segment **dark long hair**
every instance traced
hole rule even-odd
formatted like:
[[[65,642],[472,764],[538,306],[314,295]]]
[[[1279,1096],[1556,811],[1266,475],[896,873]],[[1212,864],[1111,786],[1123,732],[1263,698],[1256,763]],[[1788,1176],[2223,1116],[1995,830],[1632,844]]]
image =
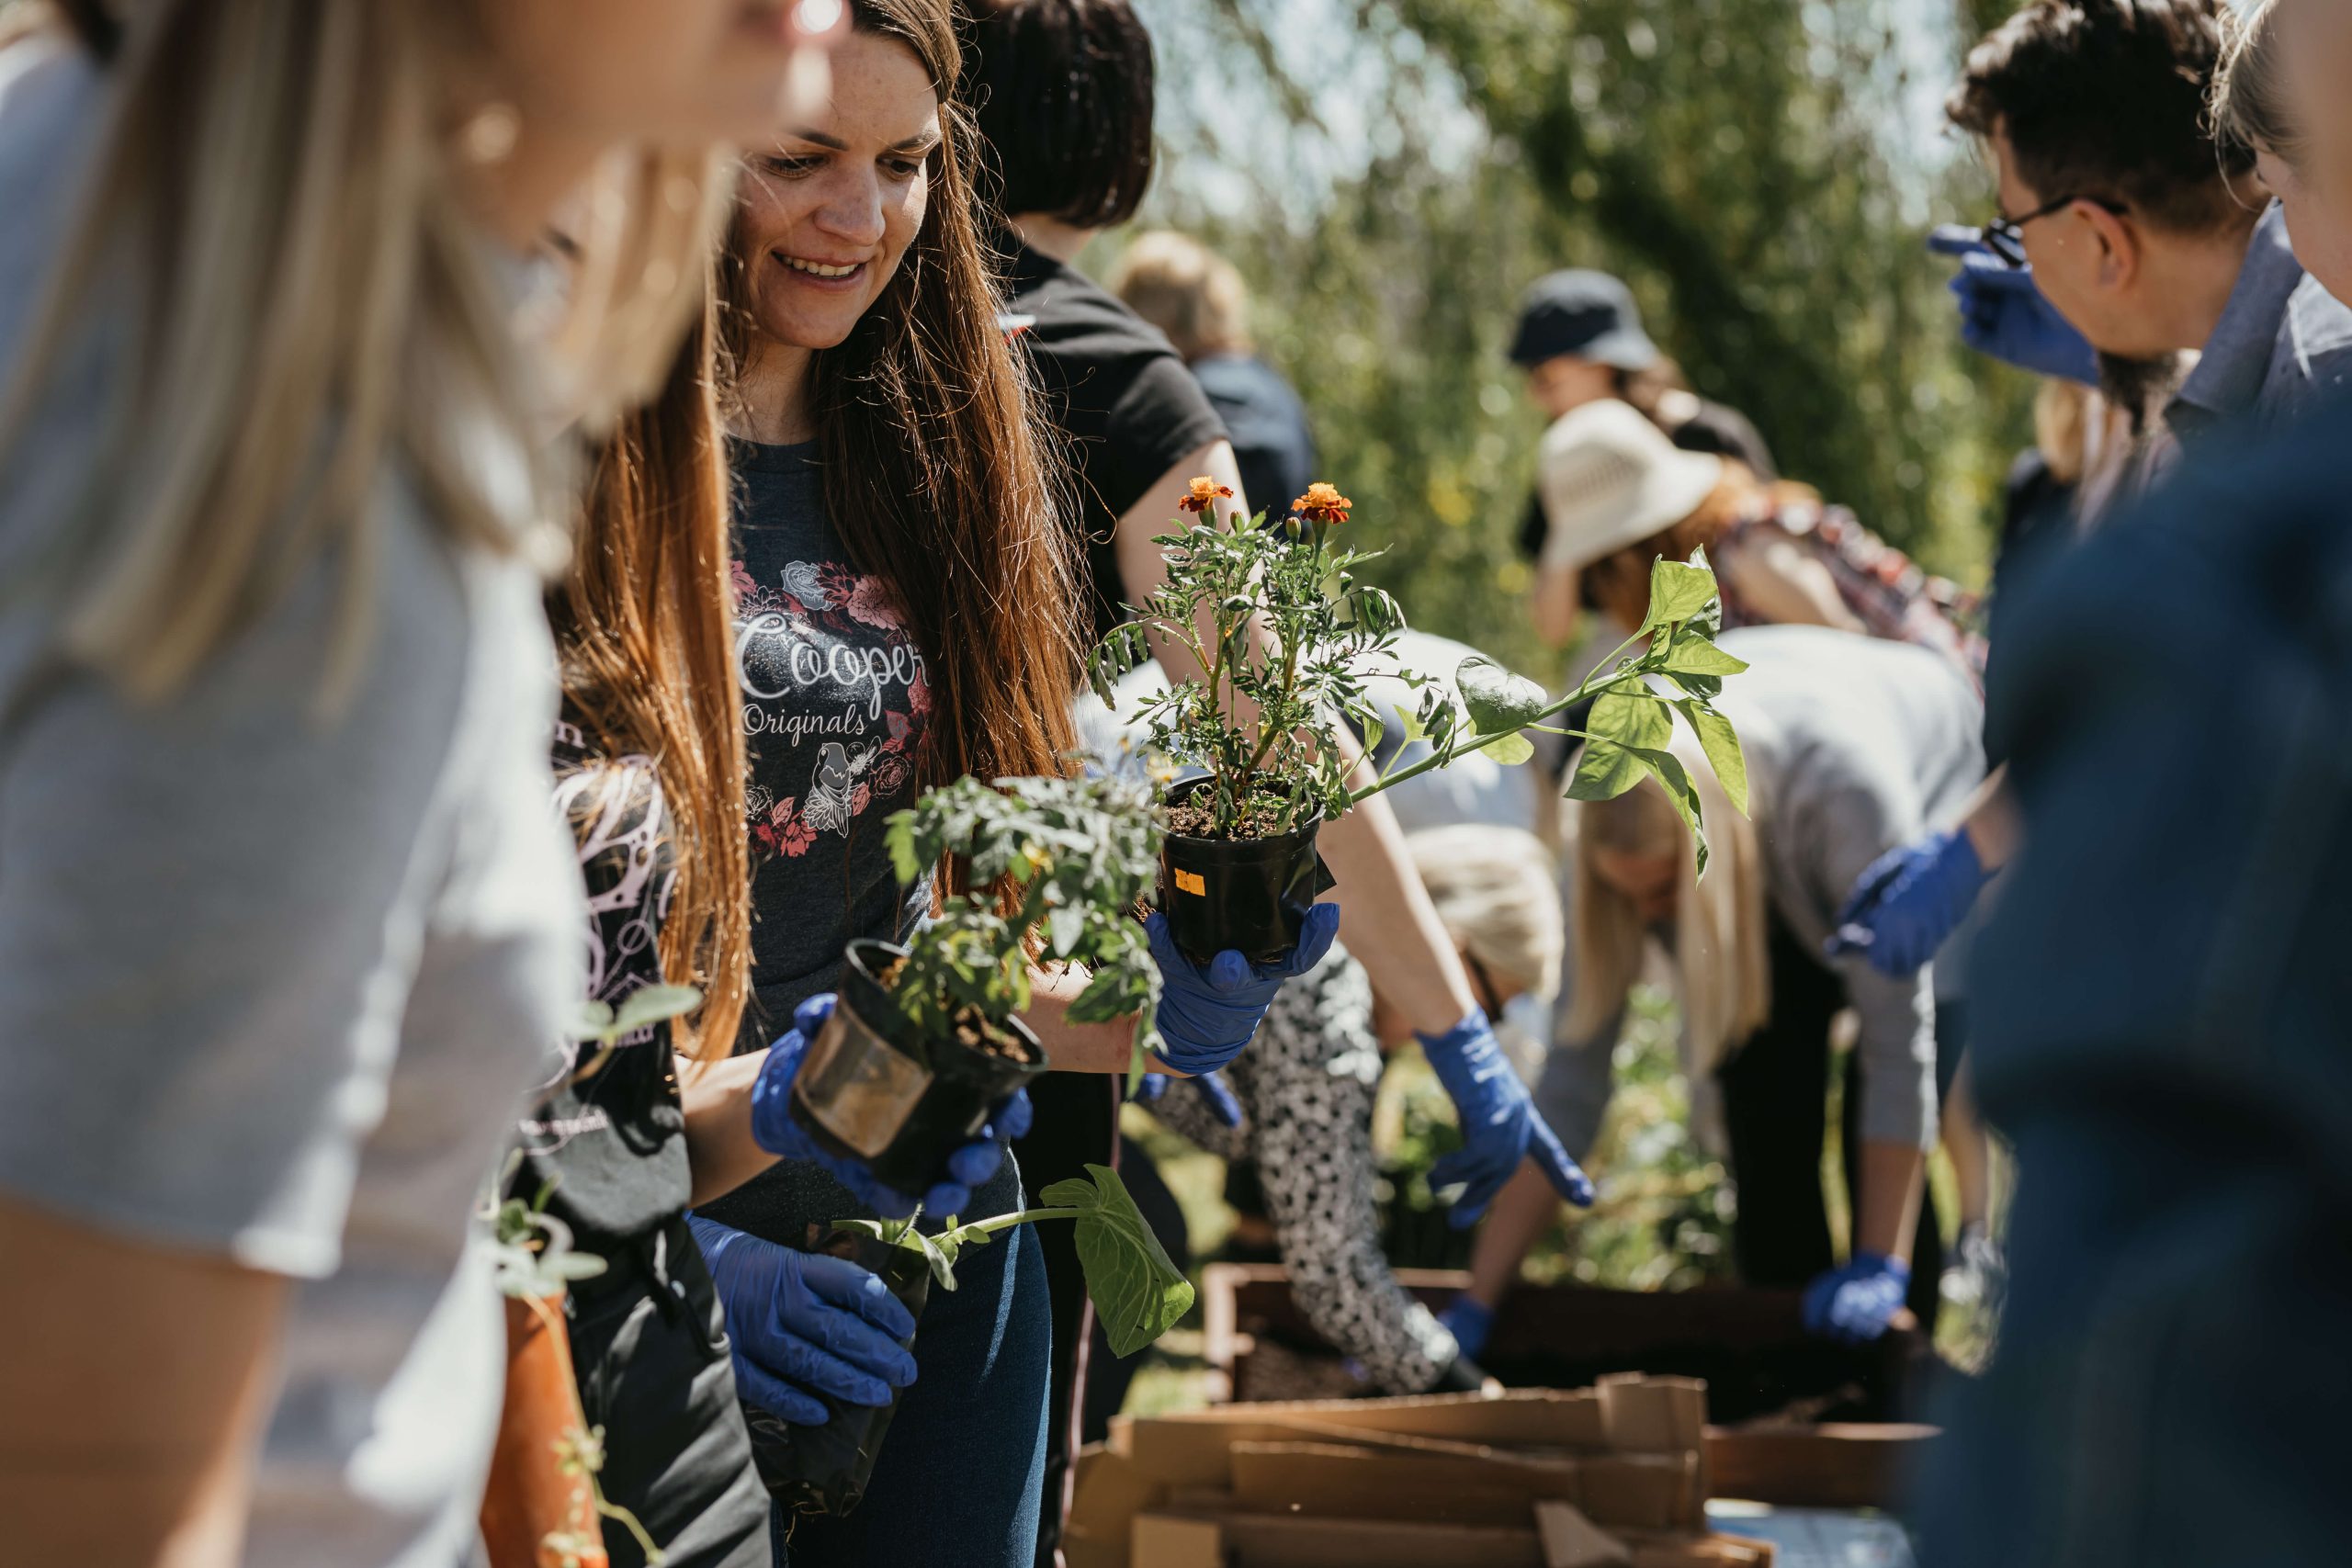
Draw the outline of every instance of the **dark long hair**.
[[[952,0],[852,0],[854,28],[904,43],[922,62],[938,96],[943,140],[930,156],[930,195],[924,220],[888,285],[842,344],[814,355],[809,391],[827,506],[854,566],[892,585],[940,698],[922,744],[922,771],[925,784],[1064,772],[1076,743],[1069,705],[1080,682],[1084,625],[1071,534],[1057,516],[1059,459],[998,321],[1000,299],[975,222],[970,118],[954,95],[962,63]],[[740,365],[753,332],[740,243],[730,242],[723,266],[722,343]]]
[[[697,1013],[672,1026],[674,1048],[708,1061],[729,1054],[748,991],[750,858],[745,821],[745,753],[734,658],[727,477],[715,400],[713,310],[707,298],[705,313],[683,348],[658,399],[625,416],[592,454],[592,480],[571,570],[548,597],[567,698],[596,747],[611,756],[637,754],[653,759],[669,814],[678,874],[659,940],[664,979],[699,986],[706,995]]]

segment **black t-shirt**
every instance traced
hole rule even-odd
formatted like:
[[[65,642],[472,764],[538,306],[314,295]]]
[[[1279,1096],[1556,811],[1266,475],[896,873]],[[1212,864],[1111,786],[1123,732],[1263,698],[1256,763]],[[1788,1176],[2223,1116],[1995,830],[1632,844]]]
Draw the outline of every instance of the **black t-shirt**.
[[[884,823],[920,794],[918,754],[933,701],[925,664],[887,582],[852,569],[826,507],[815,445],[767,446],[738,441],[729,445],[737,493],[732,566],[743,716],[750,769],[747,788],[752,862],[752,1008],[743,1045],[754,1049],[784,1031],[801,999],[835,987],[845,943],[859,937],[898,940],[928,908],[928,889],[902,896],[887,851]]]
[[[1291,385],[1264,360],[1239,355],[1216,355],[1195,360],[1190,368],[1230,434],[1250,509],[1280,518],[1316,479],[1317,449],[1304,404]]]
[[[685,1210],[692,1188],[670,1030],[665,1021],[626,1037],[608,1052],[591,1043],[568,1050],[539,1101],[520,1122],[517,1139],[526,1159],[508,1190],[527,1199],[552,1179],[548,1211],[571,1225],[579,1247],[610,1260]],[[557,809],[573,832],[592,917],[585,939],[590,999],[618,1006],[628,995],[662,980],[658,943],[676,878],[671,826],[655,768],[647,757],[607,758],[590,746],[568,715],[553,745]]]
[[[1107,291],[1049,256],[1023,244],[1012,249],[1008,310],[1031,357],[1047,421],[1065,436],[1075,484],[1075,517],[1084,533],[1097,638],[1127,619],[1114,543],[1117,521],[1185,457],[1227,434],[1223,421],[1168,340]]]
[[[1769,484],[1779,479],[1777,465],[1760,434],[1744,414],[1724,405],[1699,400],[1695,412],[1668,434],[1675,446],[1682,450],[1714,454],[1738,460],[1761,480]],[[1540,559],[1549,525],[1540,491],[1532,495],[1522,518],[1518,541],[1521,553],[1529,559]]]

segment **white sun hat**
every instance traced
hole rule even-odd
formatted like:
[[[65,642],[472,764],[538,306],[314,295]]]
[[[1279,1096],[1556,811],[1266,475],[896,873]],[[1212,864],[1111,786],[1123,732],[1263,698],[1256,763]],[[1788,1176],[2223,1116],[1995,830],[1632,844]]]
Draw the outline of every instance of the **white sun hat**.
[[[1543,558],[1545,567],[1578,570],[1677,525],[1696,512],[1721,480],[1724,463],[1717,455],[1683,451],[1639,411],[1618,400],[1601,400],[1575,408],[1554,423],[1542,440],[1540,461],[1542,498],[1548,526]]]

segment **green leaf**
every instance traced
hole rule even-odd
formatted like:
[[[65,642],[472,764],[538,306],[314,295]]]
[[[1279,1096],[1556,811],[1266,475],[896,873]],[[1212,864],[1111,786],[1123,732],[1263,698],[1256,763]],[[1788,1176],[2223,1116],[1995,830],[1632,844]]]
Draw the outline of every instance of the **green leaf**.
[[[1635,754],[1627,749],[1602,740],[1589,740],[1583,749],[1566,791],[1567,798],[1590,803],[1616,798],[1640,784],[1647,773]]]
[[[913,809],[894,813],[887,821],[886,842],[895,874],[901,886],[911,887],[921,881],[924,867],[915,849],[914,840],[917,815]]]
[[[1748,782],[1743,750],[1730,720],[1722,714],[1697,702],[1685,699],[1676,704],[1697,737],[1719,784],[1732,806],[1745,817],[1748,814]]]
[[[1738,674],[1749,668],[1747,663],[1700,637],[1689,635],[1686,627],[1685,635],[1678,637],[1668,650],[1661,668],[1668,673],[1722,677]]]
[[[1057,956],[1068,957],[1084,938],[1088,921],[1088,912],[1084,908],[1076,906],[1061,906],[1049,910],[1047,920],[1052,953]]]
[[[583,1000],[573,1025],[574,1038],[582,1041],[606,1042],[613,1030],[614,1010],[609,1004],[595,1000]]]
[[[702,1005],[703,994],[696,987],[662,984],[643,987],[625,998],[611,1025],[616,1035],[625,1035],[662,1021],[681,1016]]]
[[[1068,1179],[1048,1185],[1038,1196],[1043,1206],[1079,1209],[1074,1239],[1089,1291],[1115,1355],[1128,1357],[1155,1341],[1193,1306],[1193,1288],[1166,1254],[1113,1168],[1089,1164],[1090,1180]]]
[[[1499,737],[1481,749],[1485,754],[1502,766],[1515,766],[1522,764],[1533,757],[1535,749],[1524,734],[1516,732]]]
[[[1472,656],[1458,665],[1454,682],[1480,734],[1519,729],[1537,720],[1550,702],[1543,686],[1481,656]]]
[[[1659,627],[1681,623],[1700,615],[1719,595],[1714,577],[1701,555],[1696,555],[1692,563],[1685,563],[1660,557],[1654,562],[1648,614],[1636,635],[1645,634]]]

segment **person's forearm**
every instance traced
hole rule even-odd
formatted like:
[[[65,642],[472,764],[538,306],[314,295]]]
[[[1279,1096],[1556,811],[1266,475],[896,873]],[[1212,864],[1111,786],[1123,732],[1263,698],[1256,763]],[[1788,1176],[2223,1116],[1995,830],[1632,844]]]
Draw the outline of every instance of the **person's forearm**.
[[[1532,596],[1533,623],[1538,635],[1549,648],[1566,649],[1576,640],[1581,616],[1578,573],[1573,568],[1539,567]]]
[[[1317,843],[1338,883],[1328,897],[1342,908],[1341,941],[1378,980],[1382,997],[1412,1031],[1438,1035],[1457,1026],[1477,1005],[1466,971],[1410,860],[1401,830],[1385,799],[1375,795],[1322,829]],[[1368,770],[1358,766],[1358,784],[1369,782]]]
[[[240,1561],[255,1454],[274,1389],[273,1358],[288,1281],[225,1262],[129,1242],[0,1200],[0,1519],[6,1522],[7,1561],[111,1568],[232,1568]]]
[[[2022,847],[2023,823],[2007,783],[2006,764],[1991,772],[1972,800],[1961,826],[1968,834],[1983,870],[1989,874],[2007,864]]]
[[[1861,1146],[1858,1207],[1854,1229],[1854,1247],[1906,1261],[1911,1255],[1926,1163],[1921,1150],[1909,1142],[1865,1139]]]
[[[1084,989],[1088,979],[1083,972],[1071,969],[1033,974],[1033,1003],[1022,1015],[1040,1039],[1054,1071],[1125,1074],[1131,1066],[1135,1023],[1130,1016],[1104,1023],[1075,1023],[1068,1018],[1068,1009]],[[1150,1069],[1182,1077],[1154,1058]]]
[[[678,1064],[692,1187],[691,1204],[710,1202],[765,1170],[778,1157],[758,1145],[752,1134],[752,1097],[768,1052],[761,1051],[702,1066],[681,1058]]]
[[[1542,1170],[1532,1161],[1523,1164],[1498,1196],[1477,1235],[1471,1258],[1469,1297],[1490,1310],[1497,1310],[1517,1279],[1525,1258],[1551,1224],[1563,1201]]]

